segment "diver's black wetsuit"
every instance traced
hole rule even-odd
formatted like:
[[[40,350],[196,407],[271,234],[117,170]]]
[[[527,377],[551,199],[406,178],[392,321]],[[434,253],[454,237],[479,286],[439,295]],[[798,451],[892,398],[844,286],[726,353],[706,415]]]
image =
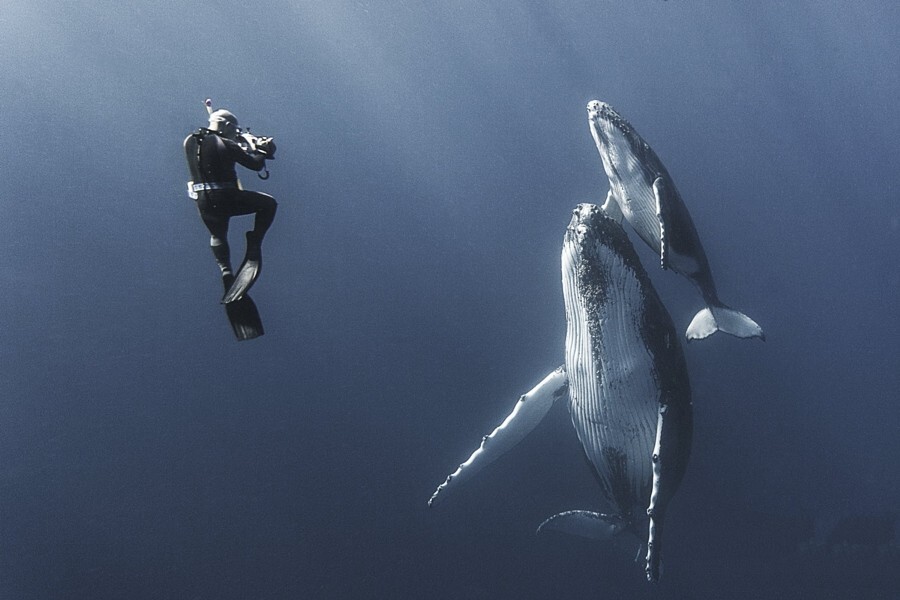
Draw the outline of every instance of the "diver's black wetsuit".
[[[230,252],[227,240],[229,220],[233,216],[255,214],[255,228],[247,234],[248,246],[248,257],[258,254],[263,237],[274,220],[277,204],[273,197],[263,193],[238,189],[235,162],[255,171],[264,169],[266,154],[246,149],[234,141],[223,137],[208,129],[201,129],[186,138],[184,142],[185,154],[194,184],[207,184],[215,189],[197,191],[197,205],[201,218],[211,234],[210,246],[223,275],[231,275]]]

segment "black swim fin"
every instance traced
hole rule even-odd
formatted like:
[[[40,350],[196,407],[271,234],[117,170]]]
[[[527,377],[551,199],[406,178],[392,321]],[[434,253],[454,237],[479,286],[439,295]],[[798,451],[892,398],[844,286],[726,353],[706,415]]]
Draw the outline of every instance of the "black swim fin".
[[[222,304],[227,304],[241,299],[249,290],[255,282],[259,275],[262,263],[261,250],[261,241],[253,231],[246,233],[247,243],[246,252],[243,264],[237,274],[233,283],[222,299]]]
[[[264,335],[264,330],[258,310],[254,302],[249,295],[244,295],[243,297],[225,305],[226,313],[234,333],[238,341],[244,341],[253,339]]]
[[[230,288],[225,294],[221,302],[226,305],[242,299],[258,278],[261,267],[261,258],[257,260],[245,260],[234,281]]]

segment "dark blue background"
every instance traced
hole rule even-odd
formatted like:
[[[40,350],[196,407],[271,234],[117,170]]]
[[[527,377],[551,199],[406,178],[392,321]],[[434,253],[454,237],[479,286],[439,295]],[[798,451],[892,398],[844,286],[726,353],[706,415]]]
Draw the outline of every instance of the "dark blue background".
[[[795,551],[796,529],[812,518],[821,537],[842,516],[894,511],[900,491],[900,321],[898,314],[900,228],[899,10],[895,2],[777,1],[375,1],[161,2],[6,0],[0,15],[0,113],[3,117],[0,336],[0,599],[558,598],[893,597],[900,580],[897,552],[838,555]],[[662,583],[650,587],[629,551],[571,539],[534,537],[536,525],[555,511],[598,507],[598,494],[562,405],[522,445],[438,509],[425,508],[432,490],[510,410],[516,398],[563,360],[564,325],[558,253],[573,205],[605,198],[607,184],[588,129],[584,105],[594,97],[614,104],[655,148],[676,180],[705,244],[723,299],[760,321],[769,336],[766,344],[718,336],[686,348],[697,410],[693,460],[670,515]],[[207,96],[280,145],[269,182],[244,173],[245,185],[276,195],[281,208],[265,245],[265,272],[253,292],[269,333],[255,342],[235,343],[218,300],[221,291],[206,232],[184,190],[182,139],[206,120],[202,100]],[[698,294],[675,275],[650,269],[680,331],[700,307]]]

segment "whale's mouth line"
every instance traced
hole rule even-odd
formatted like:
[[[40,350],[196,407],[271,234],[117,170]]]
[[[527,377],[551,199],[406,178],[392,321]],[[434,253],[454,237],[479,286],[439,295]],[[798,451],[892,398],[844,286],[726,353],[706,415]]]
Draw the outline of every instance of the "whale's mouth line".
[[[582,245],[579,241],[575,232],[574,226],[570,226],[567,230],[564,240],[563,247],[564,253],[569,257],[568,261],[572,267],[577,267],[583,258],[583,249]]]
[[[631,134],[631,129],[627,122],[620,117],[607,114],[598,114],[592,118],[601,134],[606,138],[610,138],[610,134],[614,132],[623,136],[627,136]]]

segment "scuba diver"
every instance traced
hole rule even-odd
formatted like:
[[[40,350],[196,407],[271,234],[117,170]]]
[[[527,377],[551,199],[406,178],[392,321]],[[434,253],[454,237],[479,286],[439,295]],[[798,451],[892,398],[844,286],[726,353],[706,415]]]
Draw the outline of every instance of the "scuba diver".
[[[209,127],[200,129],[186,137],[184,148],[192,181],[188,182],[188,193],[196,202],[200,216],[210,233],[210,247],[221,272],[225,294],[222,298],[238,339],[251,339],[263,334],[253,303],[246,294],[259,275],[262,261],[261,252],[262,240],[273,221],[278,204],[271,195],[242,189],[235,170],[236,163],[258,172],[261,179],[268,179],[266,160],[273,160],[276,147],[271,137],[257,137],[239,128],[237,118],[230,111],[222,109],[213,111],[211,99],[205,102],[209,116]],[[230,217],[255,214],[254,228],[246,234],[246,256],[236,276],[233,272],[227,235]]]

